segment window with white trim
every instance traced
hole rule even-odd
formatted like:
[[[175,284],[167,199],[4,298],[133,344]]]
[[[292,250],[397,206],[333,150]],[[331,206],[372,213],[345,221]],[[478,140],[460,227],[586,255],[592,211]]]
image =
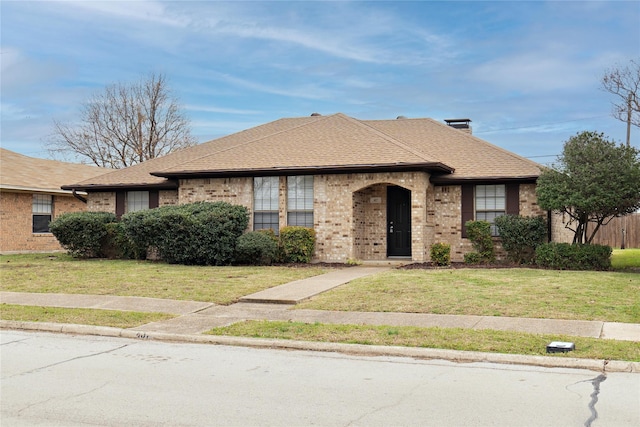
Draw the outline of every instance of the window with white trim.
[[[476,185],[475,190],[475,219],[478,221],[488,221],[491,225],[491,232],[492,236],[499,236],[498,231],[495,225],[495,218],[506,214],[506,189],[504,184],[498,185]]]
[[[132,212],[149,209],[149,191],[127,191],[127,207],[126,212]]]
[[[314,180],[312,175],[307,176],[291,176],[287,177],[287,224],[291,226],[301,226],[311,228],[314,226],[313,211],[313,201],[314,197],[313,190],[313,186]]]
[[[50,233],[49,224],[52,220],[53,202],[53,196],[49,195],[35,194],[33,196],[32,211],[32,233]]]
[[[279,232],[279,177],[254,177],[254,219],[253,230],[268,229],[272,229],[277,235]]]

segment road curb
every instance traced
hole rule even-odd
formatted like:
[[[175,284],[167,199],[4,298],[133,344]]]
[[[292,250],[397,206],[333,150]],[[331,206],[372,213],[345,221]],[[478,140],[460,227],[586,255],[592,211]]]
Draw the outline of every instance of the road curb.
[[[529,365],[552,368],[586,369],[601,372],[613,372],[640,373],[640,362],[614,361],[544,356],[536,356],[465,351],[410,347],[384,346],[270,339],[223,336],[182,334],[137,331],[129,329],[86,325],[0,320],[0,329],[23,330],[112,337],[160,341],[196,343],[261,348],[334,352],[363,356],[383,356],[406,357],[429,360],[443,360],[461,363],[479,362],[518,365]]]

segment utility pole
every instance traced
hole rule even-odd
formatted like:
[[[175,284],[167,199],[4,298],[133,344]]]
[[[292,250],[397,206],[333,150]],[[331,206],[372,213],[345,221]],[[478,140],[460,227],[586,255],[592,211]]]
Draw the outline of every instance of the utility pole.
[[[627,137],[626,141],[629,148],[630,146],[631,121],[632,117],[632,98],[633,94],[630,92],[627,99]],[[622,233],[621,250],[625,250],[625,238],[626,230],[627,216],[626,215],[622,217]]]

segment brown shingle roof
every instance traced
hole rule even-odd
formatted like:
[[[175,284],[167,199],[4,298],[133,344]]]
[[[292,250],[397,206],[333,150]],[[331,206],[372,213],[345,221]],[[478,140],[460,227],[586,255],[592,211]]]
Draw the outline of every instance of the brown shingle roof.
[[[537,164],[468,134],[430,119],[374,120],[358,120],[339,113],[334,115],[282,119],[227,136],[130,167],[79,183],[74,187],[84,189],[140,185],[168,185],[168,177],[195,176],[221,176],[299,173],[325,171],[415,169],[428,170],[439,175],[439,180],[534,178],[541,172]]]
[[[61,186],[72,181],[88,180],[111,170],[87,165],[29,157],[0,147],[0,189],[5,190],[26,191],[56,193],[62,193]]]
[[[416,150],[435,154],[440,162],[452,166],[455,170],[454,174],[438,177],[440,180],[456,180],[489,178],[493,179],[520,178],[530,178],[539,176],[541,170],[539,164],[473,136],[467,133],[430,119],[404,119],[396,120],[363,121],[369,125],[381,131],[392,135],[405,142]]]

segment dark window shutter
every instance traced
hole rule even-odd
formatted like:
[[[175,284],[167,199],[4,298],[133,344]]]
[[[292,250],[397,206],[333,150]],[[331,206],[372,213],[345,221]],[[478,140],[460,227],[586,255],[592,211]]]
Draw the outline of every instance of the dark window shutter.
[[[475,210],[474,205],[474,185],[470,184],[465,184],[461,186],[461,211],[462,233],[462,237],[465,238],[467,237],[467,233],[465,223],[468,221],[474,220],[474,214]]]
[[[506,214],[511,215],[519,215],[519,184],[516,183],[512,184],[506,184]]]
[[[125,212],[125,197],[126,193],[123,191],[120,191],[116,192],[116,215],[119,219]]]
[[[155,190],[156,191],[149,191],[149,207],[150,209],[157,208],[159,205],[159,191]]]

